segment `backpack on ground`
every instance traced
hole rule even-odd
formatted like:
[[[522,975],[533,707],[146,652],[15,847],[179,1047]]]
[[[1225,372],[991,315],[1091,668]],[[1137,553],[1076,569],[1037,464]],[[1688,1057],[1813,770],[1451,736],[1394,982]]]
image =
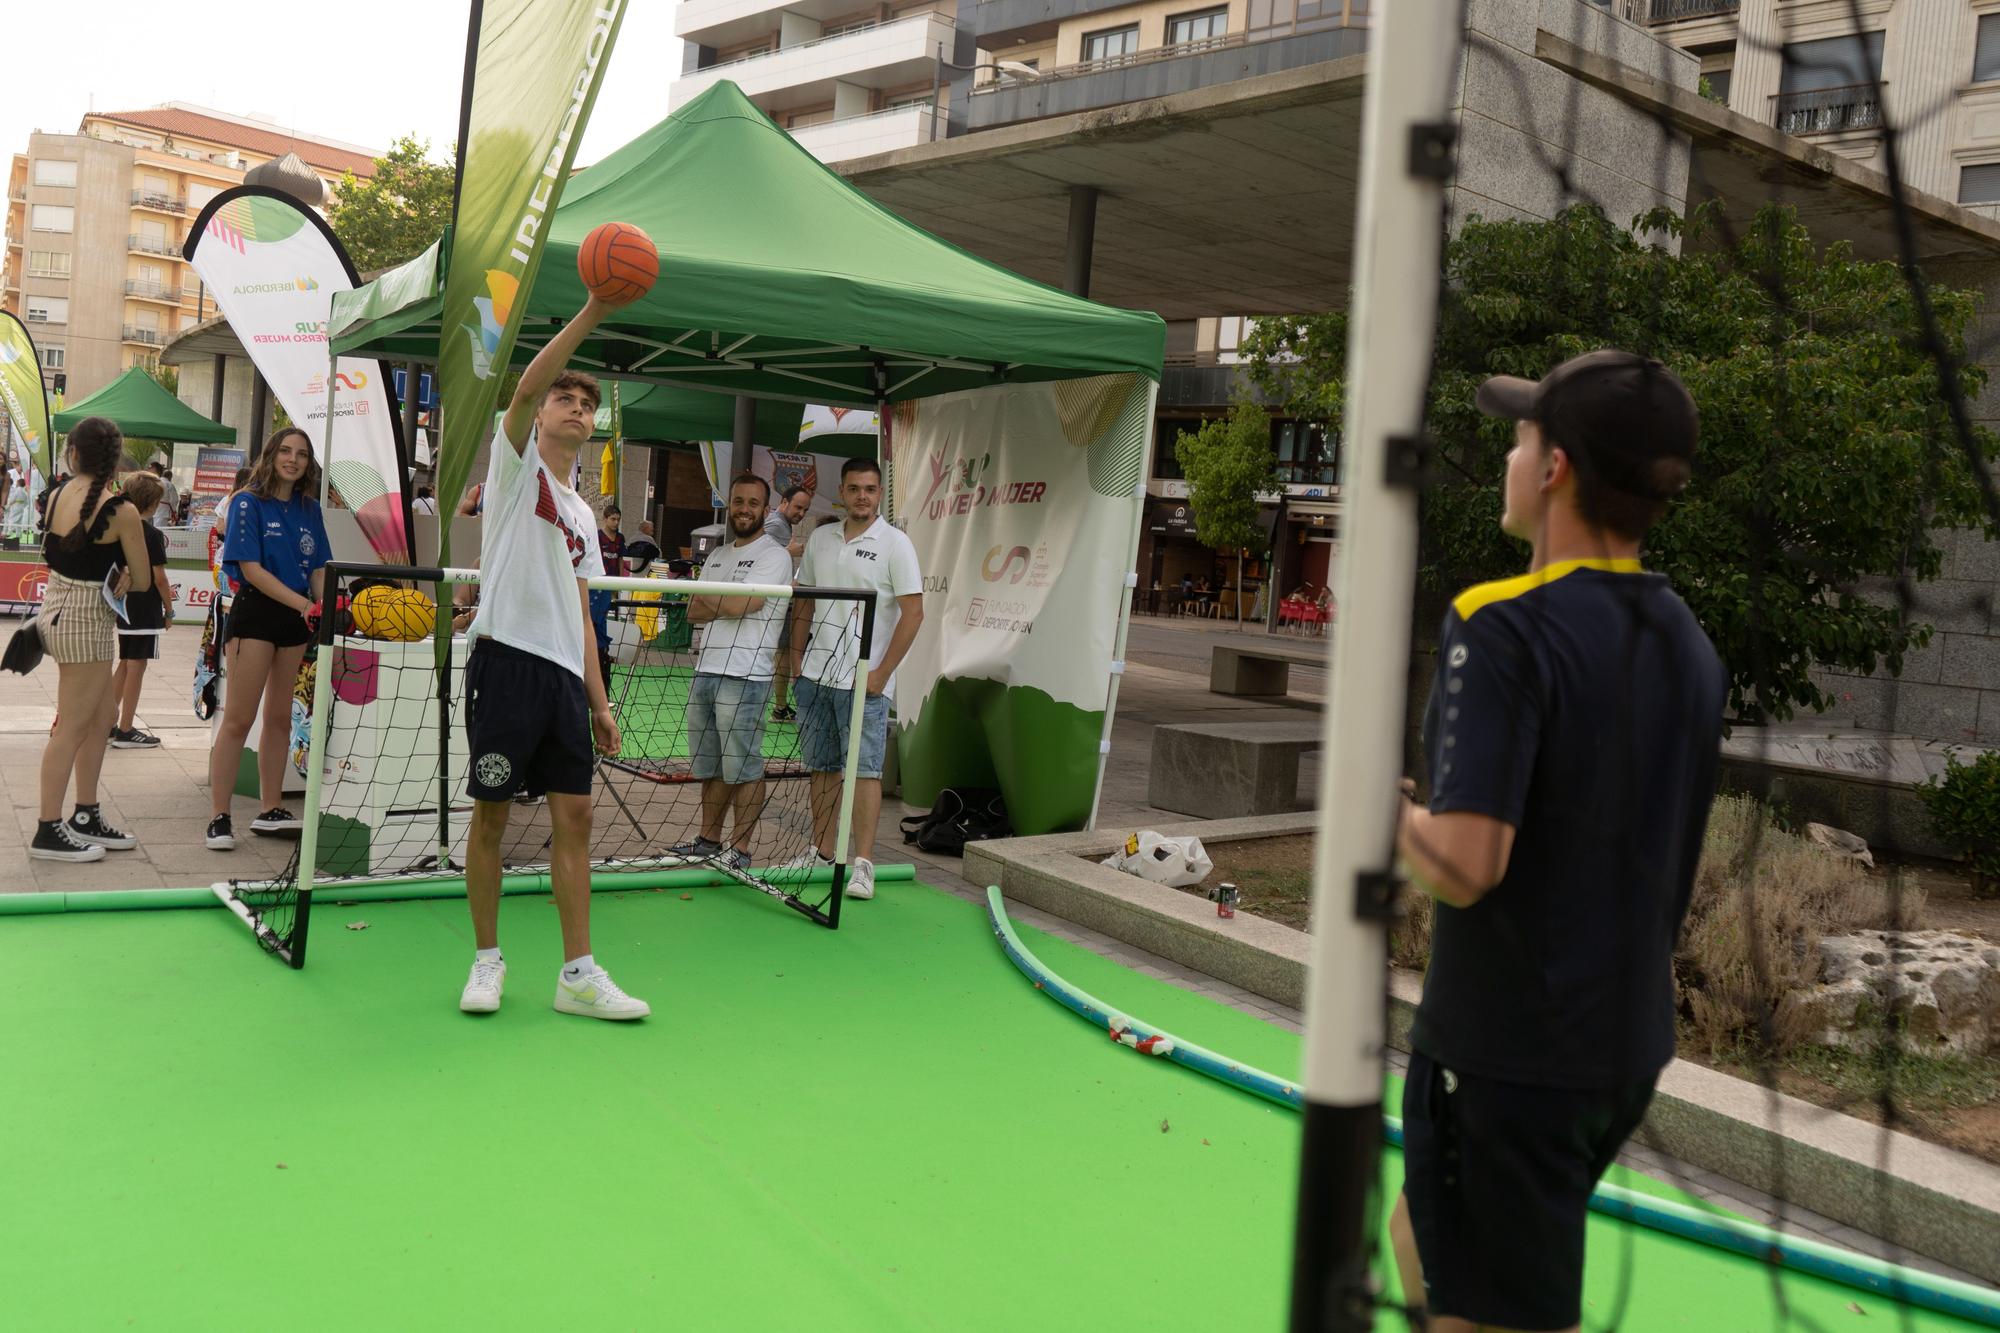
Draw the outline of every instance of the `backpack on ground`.
[[[904,843],[922,851],[961,857],[965,843],[1013,836],[1000,791],[984,788],[946,788],[940,792],[932,809],[928,814],[902,819],[901,826]]]

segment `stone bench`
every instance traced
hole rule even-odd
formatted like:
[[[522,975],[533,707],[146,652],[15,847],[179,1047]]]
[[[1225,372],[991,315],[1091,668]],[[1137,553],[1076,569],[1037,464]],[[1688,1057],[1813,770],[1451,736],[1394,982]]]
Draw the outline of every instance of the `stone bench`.
[[[1302,715],[1296,720],[1250,723],[1160,725],[1153,733],[1148,801],[1155,807],[1208,819],[1285,813],[1308,808],[1312,801],[1299,799],[1298,787],[1300,756],[1321,746],[1321,724],[1317,715]]]
[[[1292,665],[1322,669],[1328,668],[1330,657],[1326,650],[1301,647],[1270,646],[1252,648],[1217,644],[1212,650],[1210,692],[1226,695],[1248,697],[1283,697],[1288,691],[1289,671]]]

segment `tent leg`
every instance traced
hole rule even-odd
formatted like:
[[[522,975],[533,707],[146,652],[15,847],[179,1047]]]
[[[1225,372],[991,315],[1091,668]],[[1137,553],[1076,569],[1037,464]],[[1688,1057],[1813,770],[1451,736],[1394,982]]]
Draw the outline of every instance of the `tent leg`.
[[[732,437],[731,476],[751,470],[755,435],[756,399],[746,395],[737,395],[734,400],[734,419]],[[722,484],[717,490],[726,493],[728,478],[721,478]]]
[[[1098,190],[1094,185],[1072,184],[1065,256],[1064,289],[1077,296],[1087,298],[1089,293],[1098,199]]]

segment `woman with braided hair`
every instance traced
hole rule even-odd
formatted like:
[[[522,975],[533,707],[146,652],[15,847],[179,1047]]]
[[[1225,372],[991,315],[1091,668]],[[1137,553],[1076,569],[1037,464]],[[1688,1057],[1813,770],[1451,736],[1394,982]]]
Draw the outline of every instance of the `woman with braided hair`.
[[[108,849],[129,850],[138,840],[104,822],[96,789],[116,708],[110,680],[116,651],[114,615],[102,592],[107,578],[123,559],[113,587],[120,596],[136,582],[151,587],[153,575],[138,513],[113,488],[124,448],[120,428],[102,417],[90,417],[79,423],[67,438],[77,474],[47,499],[44,558],[50,573],[38,622],[49,656],[58,663],[58,719],[45,748],[40,771],[39,824],[28,851],[31,858],[77,862],[102,859]],[[75,812],[65,821],[60,808],[73,773],[76,786]]]

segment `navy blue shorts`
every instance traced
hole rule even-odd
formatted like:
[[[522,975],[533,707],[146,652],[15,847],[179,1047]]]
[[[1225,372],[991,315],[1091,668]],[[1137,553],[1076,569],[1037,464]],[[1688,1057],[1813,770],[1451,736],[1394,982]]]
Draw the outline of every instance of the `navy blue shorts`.
[[[583,680],[574,673],[541,656],[481,636],[476,642],[465,670],[468,707],[468,793],[474,800],[507,801],[521,792],[590,795],[595,760]]]
[[[1653,1094],[1655,1078],[1607,1089],[1585,1090],[1525,1085],[1449,1071],[1421,1053],[1413,1053],[1404,1090],[1405,1194],[1421,1260],[1429,1312],[1517,1330],[1557,1330],[1580,1323],[1586,1205],[1596,1184],[1643,1116]]]

